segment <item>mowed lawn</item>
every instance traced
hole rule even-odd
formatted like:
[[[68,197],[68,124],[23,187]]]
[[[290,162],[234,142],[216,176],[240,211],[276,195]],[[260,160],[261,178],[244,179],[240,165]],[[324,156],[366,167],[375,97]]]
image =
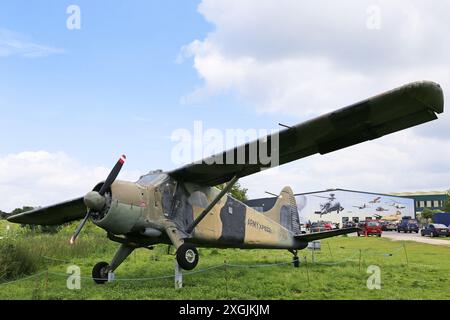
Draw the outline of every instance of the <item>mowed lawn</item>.
[[[200,262],[195,270],[184,274],[183,289],[174,289],[174,262],[173,249],[167,254],[167,246],[161,245],[152,250],[138,249],[116,271],[116,281],[103,285],[96,285],[90,278],[92,266],[99,261],[109,261],[118,245],[107,240],[105,234],[91,225],[72,248],[68,243],[68,237],[74,227],[70,226],[55,235],[42,235],[15,229],[5,238],[4,221],[0,225],[0,247],[9,245],[8,250],[14,250],[15,246],[24,247],[26,252],[34,257],[35,269],[27,274],[11,279],[0,279],[0,299],[450,299],[450,248],[446,247],[410,242],[395,242],[381,238],[335,237],[321,242],[322,250],[315,253],[313,264],[311,251],[305,249],[299,253],[302,263],[299,269],[291,265],[292,254],[283,250],[200,249]],[[67,268],[73,264],[81,268],[81,289],[73,290],[67,289]],[[369,290],[367,282],[371,274],[367,269],[380,271],[381,288]]]

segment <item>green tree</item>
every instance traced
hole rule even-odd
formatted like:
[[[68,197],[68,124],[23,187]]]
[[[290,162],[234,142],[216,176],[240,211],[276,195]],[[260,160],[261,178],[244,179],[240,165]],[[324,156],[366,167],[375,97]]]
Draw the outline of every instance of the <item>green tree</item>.
[[[231,189],[230,194],[236,199],[243,202],[248,200],[247,194],[248,190],[248,189],[241,187],[241,185],[237,182],[236,182]],[[221,184],[221,185],[216,186],[221,190],[225,187],[225,184]]]
[[[431,219],[433,222],[433,215],[437,213],[441,213],[442,211],[437,209],[433,210],[432,210],[428,208],[424,208],[424,209],[420,215],[421,219],[425,219],[427,220]]]
[[[432,219],[433,213],[433,211],[432,210],[428,208],[424,208],[420,215],[422,219],[427,219],[425,220]]]
[[[446,212],[450,212],[450,188],[447,192],[447,198],[444,205],[444,211]]]
[[[34,207],[28,206],[23,206],[22,208],[18,208],[14,209],[11,213],[11,215],[13,215],[25,212],[30,211],[34,209]]]

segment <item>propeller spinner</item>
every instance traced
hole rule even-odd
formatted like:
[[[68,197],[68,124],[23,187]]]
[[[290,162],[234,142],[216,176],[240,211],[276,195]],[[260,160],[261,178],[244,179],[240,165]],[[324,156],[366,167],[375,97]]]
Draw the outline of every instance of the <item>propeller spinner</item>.
[[[104,208],[106,204],[106,200],[104,196],[106,192],[111,186],[117,177],[122,167],[126,160],[126,156],[122,155],[110,173],[98,192],[96,191],[92,191],[86,194],[84,198],[84,202],[88,210],[86,215],[80,223],[74,233],[70,239],[70,243],[74,244],[76,239],[80,233],[85,224],[92,214],[92,213],[99,212]]]

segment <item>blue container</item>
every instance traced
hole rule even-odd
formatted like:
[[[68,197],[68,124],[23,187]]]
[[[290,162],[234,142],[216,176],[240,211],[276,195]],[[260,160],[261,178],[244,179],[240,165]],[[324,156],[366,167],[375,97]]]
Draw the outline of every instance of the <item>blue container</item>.
[[[434,223],[444,224],[445,225],[449,227],[450,225],[450,213],[435,213],[432,219]]]

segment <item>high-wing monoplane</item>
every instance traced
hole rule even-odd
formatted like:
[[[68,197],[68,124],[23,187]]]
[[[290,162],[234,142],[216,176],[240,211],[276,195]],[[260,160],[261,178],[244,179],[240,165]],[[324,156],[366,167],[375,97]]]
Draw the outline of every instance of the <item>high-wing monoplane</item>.
[[[88,220],[105,230],[108,238],[120,244],[119,248],[110,262],[98,262],[91,272],[96,283],[107,283],[109,273],[115,270],[136,248],[149,248],[160,243],[175,245],[176,250],[176,260],[183,269],[190,270],[196,267],[199,259],[197,247],[241,248],[250,249],[264,248],[289,250],[294,256],[294,266],[298,261],[297,250],[305,249],[310,241],[350,233],[358,230],[353,228],[306,234],[301,233],[297,208],[292,190],[288,187],[284,188],[273,207],[262,213],[252,209],[228,194],[231,188],[239,178],[254,174],[266,168],[284,164],[319,153],[324,154],[437,119],[437,114],[442,113],[444,108],[443,94],[440,85],[425,81],[412,83],[288,128],[268,136],[174,170],[163,172],[154,172],[144,175],[136,182],[120,181],[116,179],[125,161],[125,156],[121,157],[105,180],[99,183],[84,196],[71,200],[8,217],[9,221],[16,223],[42,225],[56,225],[78,220],[82,220],[69,241],[73,244]],[[268,164],[267,158],[261,150],[270,150],[270,158],[277,160]],[[214,186],[225,183],[225,187],[221,191]]]

